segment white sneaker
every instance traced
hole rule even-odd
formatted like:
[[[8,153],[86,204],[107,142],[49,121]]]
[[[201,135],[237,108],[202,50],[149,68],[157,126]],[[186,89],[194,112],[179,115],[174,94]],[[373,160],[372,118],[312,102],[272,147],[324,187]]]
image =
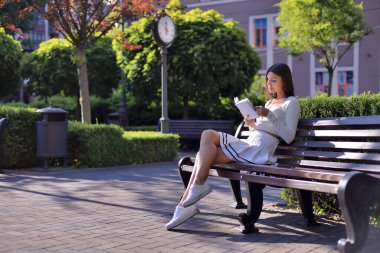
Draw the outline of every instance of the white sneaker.
[[[190,188],[189,193],[187,199],[183,202],[183,206],[186,207],[188,207],[192,205],[213,191],[212,190],[206,183],[202,185],[192,184],[192,186]]]
[[[178,205],[175,210],[173,217],[170,222],[165,225],[166,230],[170,230],[180,225],[200,212],[196,205],[191,206],[186,208],[179,205]]]

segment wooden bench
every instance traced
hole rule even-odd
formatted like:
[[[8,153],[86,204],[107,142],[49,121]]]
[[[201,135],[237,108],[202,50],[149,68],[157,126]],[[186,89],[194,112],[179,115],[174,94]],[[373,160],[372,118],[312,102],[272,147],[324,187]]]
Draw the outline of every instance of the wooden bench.
[[[263,199],[263,188],[267,185],[277,187],[297,189],[302,213],[308,226],[318,225],[313,216],[312,203],[312,192],[330,193],[337,195],[339,203],[345,222],[347,238],[339,240],[337,245],[340,252],[356,252],[361,249],[367,238],[369,225],[369,207],[375,202],[380,202],[380,116],[358,117],[318,118],[299,120],[295,141],[289,145],[281,142],[276,152],[278,163],[274,165],[251,165],[239,163],[232,163],[213,166],[210,170],[210,175],[229,179],[232,191],[238,208],[244,207],[240,191],[240,181],[246,181],[248,207],[247,212],[239,215],[240,226],[242,233],[252,233],[258,231],[254,226],[262,211]],[[179,161],[179,175],[187,188],[195,158],[185,157]],[[234,135],[240,138],[247,138],[248,129],[242,122]]]
[[[203,131],[208,129],[212,129],[232,134],[234,133],[234,126],[235,122],[232,120],[169,120],[169,132],[172,133],[179,134],[181,138],[186,139],[199,139]],[[160,121],[157,129],[160,130]]]
[[[5,118],[0,118],[0,144],[1,146],[2,140],[2,138],[5,126],[7,125],[9,120]],[[0,147],[0,159],[4,158],[3,157],[3,149]]]

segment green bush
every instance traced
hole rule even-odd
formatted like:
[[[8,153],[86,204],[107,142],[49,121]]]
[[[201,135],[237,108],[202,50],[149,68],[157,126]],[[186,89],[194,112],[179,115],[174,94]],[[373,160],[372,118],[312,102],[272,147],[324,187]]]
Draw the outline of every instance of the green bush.
[[[32,167],[37,165],[38,161],[36,157],[36,122],[39,118],[39,114],[35,113],[36,109],[30,108],[17,108],[5,106],[0,106],[0,118],[9,118],[9,123],[5,128],[0,145],[3,152],[3,157],[0,161],[0,167],[13,168]]]
[[[108,121],[108,114],[112,112],[117,111],[112,109],[111,98],[105,99],[107,98],[103,98],[96,96],[92,96],[90,97],[91,105],[91,110],[93,122],[98,123],[107,123]]]
[[[21,83],[21,79],[19,73],[19,68],[20,62],[22,55],[22,49],[21,45],[18,41],[14,40],[12,36],[6,34],[4,29],[0,26],[0,89],[0,98],[3,98],[14,93],[17,89]]]
[[[320,96],[313,98],[300,98],[301,111],[300,118],[321,118],[328,117],[363,116],[380,115],[380,94],[362,93],[364,94],[347,97],[335,97]],[[337,197],[336,195],[320,193],[315,192],[313,195],[313,206],[315,214],[340,214],[341,212],[339,208]],[[282,192],[282,198],[287,201],[288,206],[295,206],[299,203],[294,189],[284,189]],[[371,208],[371,219],[375,224],[379,224],[380,216],[379,206],[377,205]]]
[[[178,141],[178,135],[168,134],[163,134],[155,132],[125,132],[121,127],[114,125],[103,125],[105,124],[91,125],[74,122],[69,122],[69,158],[69,162],[75,166],[80,167],[98,167],[124,165],[137,164],[166,161],[172,160],[176,157],[179,148]]]
[[[43,108],[51,106],[53,107],[57,107],[65,110],[68,111],[69,115],[69,119],[74,120],[77,112],[77,105],[76,98],[71,96],[57,95],[45,99],[45,98],[41,97],[36,97],[29,105],[30,107],[37,108]]]
[[[37,50],[24,55],[21,62],[20,71],[23,78],[30,80],[27,91],[31,93],[35,93],[43,97],[50,97],[63,92],[67,95],[78,97],[78,76],[76,67],[73,61],[74,49],[70,42],[64,39],[52,38],[52,39],[42,42]],[[103,37],[94,44],[86,49],[86,54],[88,63],[88,77],[90,85],[90,94],[105,97],[110,95],[113,89],[117,87],[120,79],[120,70],[116,63],[116,55],[112,48],[112,39],[109,37]]]
[[[124,129],[127,131],[153,131],[153,132],[157,130],[157,125],[147,125],[143,126],[128,126]]]
[[[124,132],[123,137],[125,141],[126,146],[129,149],[124,149],[124,155],[130,157],[132,164],[137,164],[153,162],[159,162],[173,160],[177,156],[179,149],[179,135],[175,134],[162,134],[158,132]]]
[[[320,96],[313,98],[301,98],[299,99],[301,106],[301,118],[321,118],[328,117],[361,116],[380,115],[380,94],[364,93],[360,95],[355,95],[348,97],[335,97]]]
[[[120,126],[99,124],[95,125],[85,124],[73,121],[69,121],[68,126],[68,164],[78,167],[96,167],[137,164],[153,162],[157,162],[173,160],[176,156],[178,152],[179,146],[178,141],[180,136],[171,134],[163,134],[155,132],[125,132]],[[21,108],[5,106],[1,106],[0,111],[0,118],[9,118],[9,124],[5,129],[0,146],[4,153],[3,159],[0,160],[0,167],[9,168],[28,168],[42,165],[42,161],[36,157],[36,121],[42,120],[40,114],[36,113],[36,108]]]
[[[23,103],[17,103],[13,102],[8,104],[12,106],[23,107],[43,108],[50,106],[61,108],[67,110],[69,113],[69,120],[79,120],[78,116],[80,116],[80,110],[79,105],[76,97],[61,95],[55,95],[45,99],[45,98],[41,97],[36,97],[33,102],[28,105]],[[112,112],[111,99],[107,99],[96,96],[90,96],[91,103],[91,107],[92,117],[94,119],[94,123],[107,123],[107,117],[108,113]]]

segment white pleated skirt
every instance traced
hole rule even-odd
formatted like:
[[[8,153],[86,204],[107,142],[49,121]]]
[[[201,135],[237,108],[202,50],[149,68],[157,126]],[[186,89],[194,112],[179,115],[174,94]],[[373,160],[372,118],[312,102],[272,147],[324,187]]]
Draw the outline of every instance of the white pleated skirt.
[[[251,131],[250,136],[246,139],[240,139],[228,134],[223,132],[219,132],[220,138],[220,145],[225,155],[231,159],[237,162],[257,164],[272,164],[276,163],[277,159],[274,155],[274,153],[279,143],[278,139],[264,132],[258,131]]]

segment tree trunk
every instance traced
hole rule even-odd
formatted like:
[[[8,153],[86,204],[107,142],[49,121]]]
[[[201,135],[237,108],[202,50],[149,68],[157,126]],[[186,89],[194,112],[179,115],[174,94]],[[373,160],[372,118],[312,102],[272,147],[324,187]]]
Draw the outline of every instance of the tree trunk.
[[[182,119],[184,120],[188,120],[189,118],[189,103],[188,98],[189,97],[185,96],[183,98],[183,112]]]
[[[81,107],[81,119],[82,123],[87,123],[91,124],[91,113],[90,100],[89,87],[88,80],[87,65],[87,61],[85,51],[86,53],[85,48],[76,48],[75,52],[77,69],[79,82],[79,93],[80,95],[79,100]]]
[[[81,121],[81,106],[79,98],[80,98],[80,92],[78,88],[76,98],[76,103],[75,118],[76,121]]]
[[[330,67],[326,67],[328,71],[329,76],[328,91],[328,96],[331,96],[332,90],[332,83],[333,79],[334,69]]]

